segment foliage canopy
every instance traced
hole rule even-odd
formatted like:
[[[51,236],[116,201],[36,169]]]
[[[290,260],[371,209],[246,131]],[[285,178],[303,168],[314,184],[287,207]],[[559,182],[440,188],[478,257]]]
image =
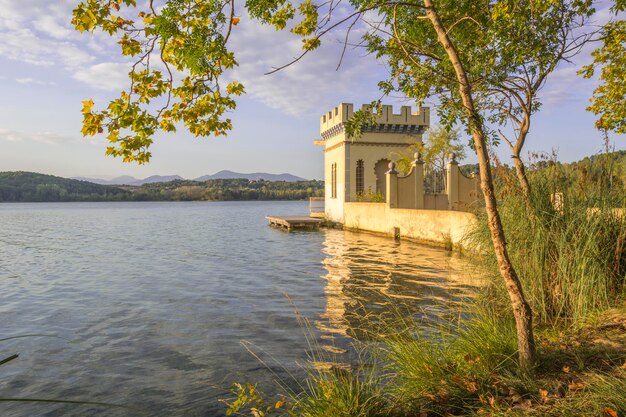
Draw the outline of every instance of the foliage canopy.
[[[157,131],[174,132],[181,124],[195,136],[224,135],[233,127],[229,114],[236,106],[236,97],[244,93],[244,86],[227,75],[238,65],[235,53],[229,46],[229,40],[241,21],[236,11],[248,13],[252,18],[281,30],[287,28],[302,39],[303,54],[318,47],[323,36],[344,23],[350,31],[359,20],[365,21],[364,43],[370,52],[387,61],[391,76],[379,84],[384,94],[398,91],[420,103],[430,96],[437,96],[442,123],[448,127],[460,122],[470,129],[470,123],[479,123],[484,129],[487,121],[501,124],[537,109],[540,105],[535,94],[524,98],[527,87],[538,89],[544,84],[546,75],[578,48],[584,39],[575,42],[569,30],[580,26],[594,11],[591,0],[537,0],[461,1],[441,0],[436,3],[437,12],[454,43],[473,88],[476,106],[487,120],[467,121],[459,95],[454,68],[425,14],[424,0],[409,1],[351,0],[348,14],[342,2],[316,3],[311,0],[248,0],[236,10],[235,0],[150,0],[141,6],[134,0],[83,0],[73,11],[72,24],[81,32],[103,31],[117,39],[122,55],[130,57],[129,87],[103,109],[97,109],[92,100],[83,101],[83,134],[88,137],[105,132],[109,143],[107,154],[123,158],[127,162],[147,163],[151,158],[150,146]],[[609,91],[598,90],[590,110],[603,113],[601,124],[624,131],[623,86],[623,65],[603,65],[623,57],[623,21],[606,26],[605,46],[596,53],[596,64],[585,69],[585,76],[591,76],[596,65],[603,66],[603,85]],[[494,131],[489,136],[497,143],[500,136]],[[608,103],[613,103],[609,118]],[[621,55],[614,54],[621,47]]]

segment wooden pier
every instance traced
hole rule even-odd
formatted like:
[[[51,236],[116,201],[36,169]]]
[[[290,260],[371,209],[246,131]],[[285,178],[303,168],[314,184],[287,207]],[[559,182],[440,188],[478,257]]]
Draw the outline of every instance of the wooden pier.
[[[283,228],[289,231],[296,229],[317,229],[323,221],[322,219],[305,216],[266,216],[270,226],[273,226]]]

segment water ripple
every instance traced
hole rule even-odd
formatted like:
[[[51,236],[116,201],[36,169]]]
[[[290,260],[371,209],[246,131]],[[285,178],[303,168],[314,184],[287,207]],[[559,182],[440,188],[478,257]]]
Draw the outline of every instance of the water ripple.
[[[2,337],[38,332],[64,338],[34,337],[1,342],[0,353],[20,352],[20,358],[0,368],[0,389],[5,397],[30,397],[96,401],[123,404],[134,409],[88,406],[10,403],[0,403],[1,416],[222,416],[225,408],[220,402],[233,382],[260,382],[271,394],[277,377],[291,383],[302,376],[302,365],[321,350],[336,362],[320,361],[320,366],[354,360],[350,348],[353,338],[368,340],[368,334],[362,330],[370,321],[400,308],[409,315],[434,317],[459,310],[479,286],[463,260],[436,249],[369,235],[333,230],[287,233],[266,226],[266,214],[298,215],[306,212],[307,204],[301,202],[189,203],[116,203],[0,204],[0,308]],[[267,362],[266,367],[247,351],[246,346]],[[310,324],[303,327],[300,317]],[[314,337],[312,346],[306,336]]]

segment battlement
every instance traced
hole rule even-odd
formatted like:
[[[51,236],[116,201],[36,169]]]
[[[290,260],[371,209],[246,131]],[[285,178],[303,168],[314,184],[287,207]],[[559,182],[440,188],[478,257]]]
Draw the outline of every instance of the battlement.
[[[383,105],[380,113],[376,114],[376,120],[377,124],[385,126],[395,126],[394,130],[406,132],[407,128],[398,128],[402,126],[409,126],[413,128],[408,130],[414,130],[419,127],[428,127],[430,124],[430,108],[426,107],[420,107],[417,112],[412,112],[410,106],[401,106],[399,114],[394,114],[392,105]],[[328,136],[327,132],[343,130],[341,127],[346,123],[353,114],[353,103],[341,103],[320,117],[320,132],[323,137]],[[373,112],[373,109],[368,105],[362,105],[361,110]]]

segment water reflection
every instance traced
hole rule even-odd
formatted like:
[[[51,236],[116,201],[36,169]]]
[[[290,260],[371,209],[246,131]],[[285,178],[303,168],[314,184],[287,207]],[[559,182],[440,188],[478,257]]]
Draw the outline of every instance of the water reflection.
[[[465,304],[474,297],[481,283],[468,261],[460,256],[440,249],[405,241],[397,241],[367,234],[344,231],[327,231],[323,245],[324,258],[322,263],[327,272],[324,278],[326,282],[325,292],[326,308],[316,326],[322,333],[346,336],[360,341],[371,340],[377,324],[400,317],[413,317],[427,321],[448,320],[463,313]]]

